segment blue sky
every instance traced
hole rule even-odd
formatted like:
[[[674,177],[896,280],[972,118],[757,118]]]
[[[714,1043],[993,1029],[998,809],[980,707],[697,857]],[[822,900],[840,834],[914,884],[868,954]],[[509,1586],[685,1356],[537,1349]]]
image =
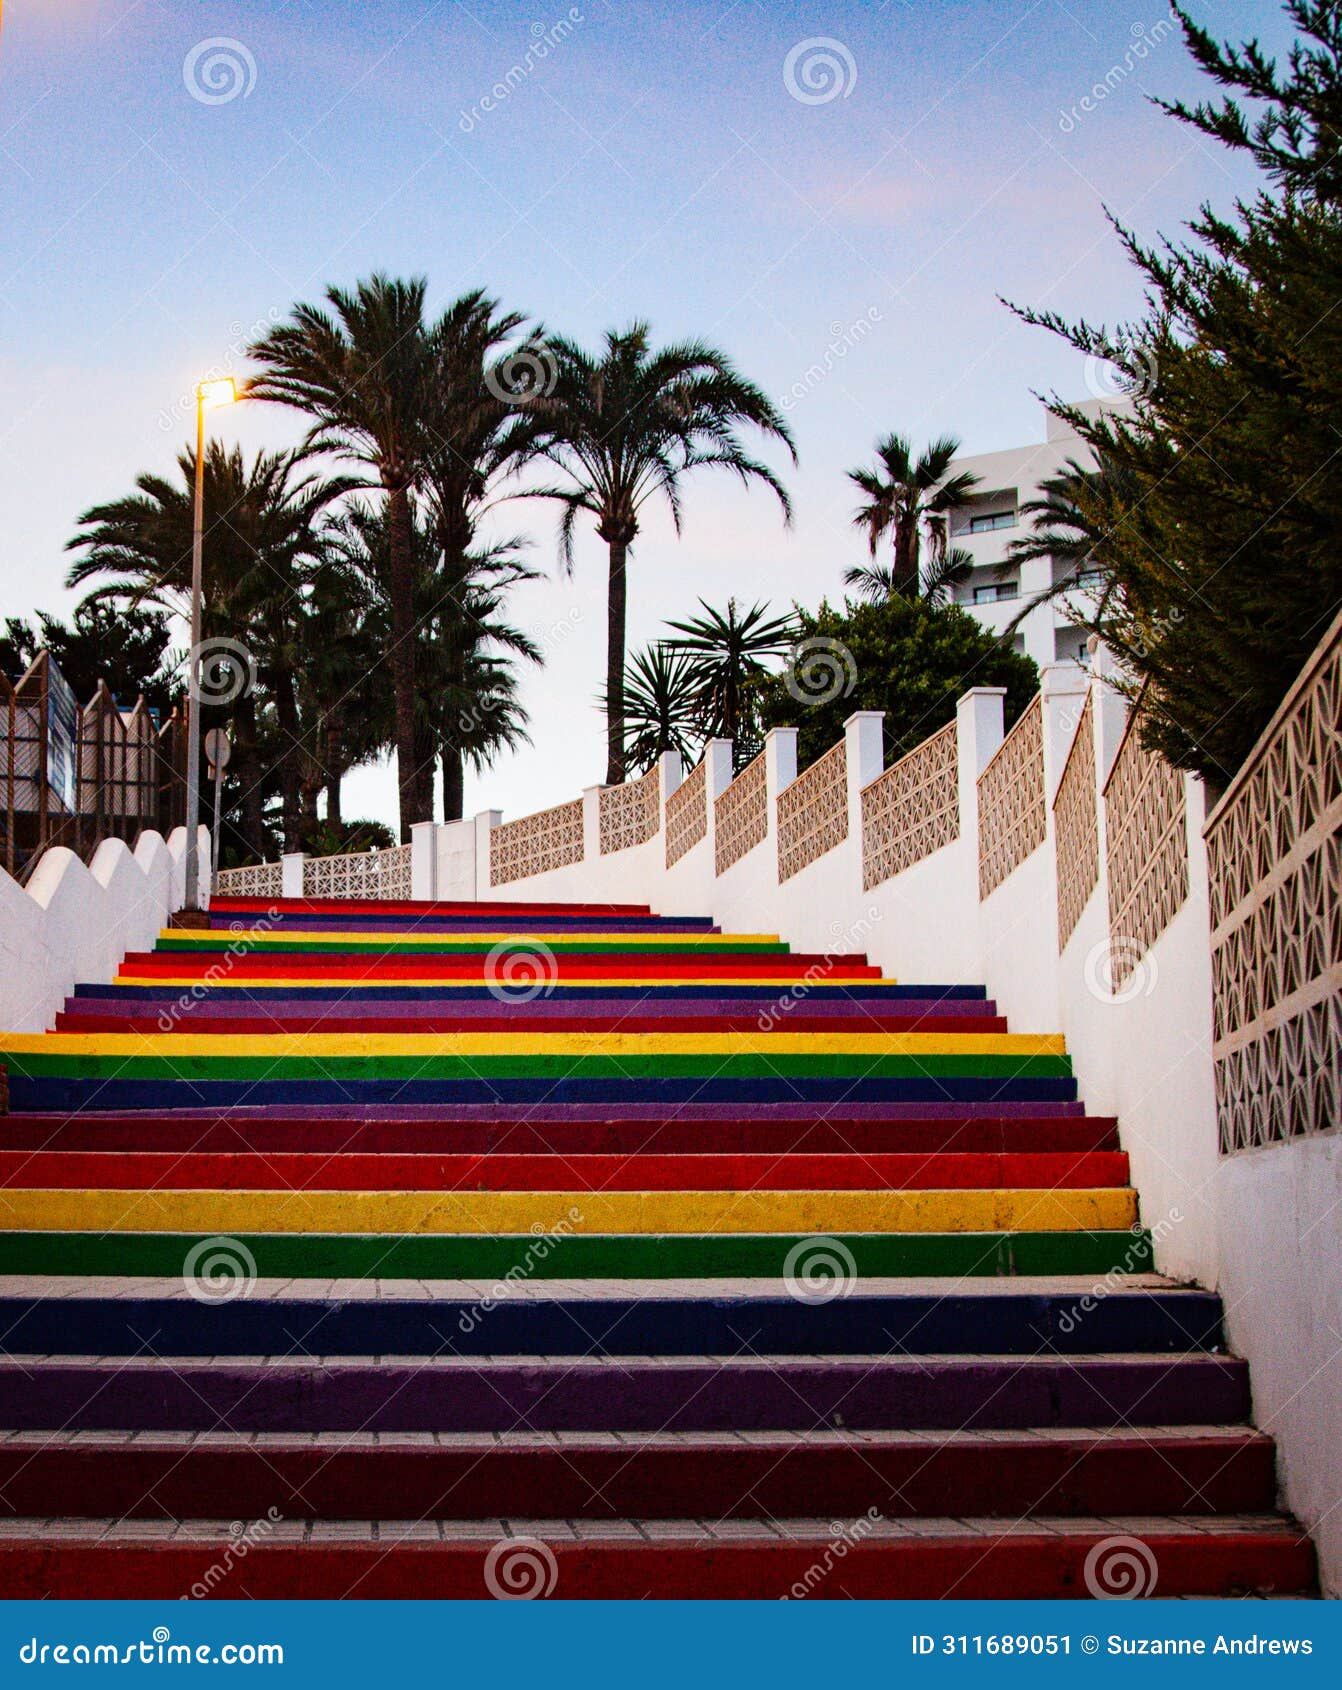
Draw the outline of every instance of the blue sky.
[[[682,538],[656,517],[634,553],[630,642],[640,644],[703,597],[818,601],[859,552],[844,475],[885,431],[957,434],[972,452],[1019,444],[1043,433],[1034,389],[1084,396],[1083,362],[1049,336],[1016,323],[997,295],[1111,322],[1139,308],[1139,288],[1103,218],[1104,204],[1145,235],[1174,232],[1203,198],[1224,204],[1253,184],[1241,164],[1153,109],[1145,95],[1199,94],[1203,89],[1160,0],[893,0],[874,4],[674,3],[538,0],[247,0],[231,5],[133,0],[9,0],[0,46],[0,609],[69,608],[62,547],[85,506],[126,491],[141,469],[166,469],[187,437],[193,382],[212,365],[244,370],[240,345],[293,302],[377,269],[428,275],[434,305],[477,285],[580,340],[645,316],[659,339],[698,334],[719,344],[787,408],[802,462],[787,474],[798,518],[785,533],[771,497],[710,476],[689,488]],[[531,532],[548,579],[519,593],[514,610],[551,659],[525,686],[534,742],[467,787],[468,809],[493,804],[514,815],[562,799],[600,778],[605,762],[593,699],[604,664],[603,547],[585,532],[572,581],[555,572],[553,511],[519,503],[504,524]],[[1286,40],[1280,11],[1266,0],[1194,0],[1191,10],[1224,36]],[[270,407],[218,413],[218,432],[253,447],[295,441],[297,425]],[[345,811],[391,817],[395,793],[385,770],[350,776]]]

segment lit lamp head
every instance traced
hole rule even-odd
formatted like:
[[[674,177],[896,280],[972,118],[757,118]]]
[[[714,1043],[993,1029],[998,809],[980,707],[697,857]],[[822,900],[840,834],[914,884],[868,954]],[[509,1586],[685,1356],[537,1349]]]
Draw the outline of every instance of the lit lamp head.
[[[236,402],[239,397],[234,379],[229,377],[201,382],[197,390],[197,395],[203,408],[212,409]]]

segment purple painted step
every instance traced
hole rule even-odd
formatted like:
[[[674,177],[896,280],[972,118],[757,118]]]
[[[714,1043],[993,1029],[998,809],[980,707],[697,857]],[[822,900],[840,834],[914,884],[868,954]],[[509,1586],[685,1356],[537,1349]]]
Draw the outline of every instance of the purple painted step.
[[[607,1103],[473,1104],[271,1104],[223,1110],[211,1106],[78,1111],[78,1116],[96,1121],[102,1115],[109,1119],[216,1120],[225,1115],[233,1120],[396,1121],[529,1122],[608,1122],[689,1120],[707,1122],[741,1120],[744,1107],[738,1103]],[[846,1100],[841,1103],[777,1102],[768,1105],[767,1119],[811,1123],[858,1121],[866,1122],[996,1120],[1085,1117],[1085,1104],[1079,1101],[992,1100],[991,1104],[958,1102],[895,1103],[891,1102],[860,1103]],[[56,1124],[74,1118],[67,1110],[15,1110],[14,1117]]]
[[[495,1019],[509,1012],[509,1005],[491,998],[458,1002],[437,998],[408,1001],[369,1000],[353,989],[346,998],[319,1001],[279,995],[263,999],[264,1012],[277,1018],[348,1017],[406,1019],[460,1018],[465,1019]],[[681,1018],[738,1017],[751,1014],[756,1006],[737,999],[688,999],[650,998],[645,1002],[599,997],[575,1005],[572,1000],[539,999],[516,1007],[518,1014],[531,1018]],[[997,1016],[992,999],[914,999],[803,1003],[796,1016],[847,1021],[880,1015],[923,1019],[949,1017],[979,1019]],[[122,992],[66,998],[64,1012],[68,1015],[157,1016],[163,1012],[163,1001],[126,988]],[[248,1015],[256,1012],[227,998],[207,997],[171,1006],[174,1021]],[[777,1030],[787,1032],[790,1018],[785,1013],[777,1018]]]
[[[15,1430],[450,1431],[535,1430],[809,1430],[823,1426],[878,1429],[1077,1427],[1235,1423],[1248,1418],[1248,1368],[1230,1356],[933,1359],[890,1356],[845,1359],[734,1358],[465,1361],[319,1358],[299,1363],[105,1358],[88,1362],[0,1361],[0,1399],[9,1405],[3,1421]]]

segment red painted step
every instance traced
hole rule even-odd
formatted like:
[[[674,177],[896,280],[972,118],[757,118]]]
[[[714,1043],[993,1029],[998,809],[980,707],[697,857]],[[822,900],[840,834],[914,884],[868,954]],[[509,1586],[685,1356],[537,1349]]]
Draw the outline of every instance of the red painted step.
[[[286,1518],[451,1517],[462,1520],[520,1516],[541,1498],[551,1517],[575,1519],[683,1519],[690,1504],[701,1518],[803,1517],[822,1496],[829,1514],[855,1520],[873,1506],[887,1519],[927,1516],[1105,1516],[1120,1513],[1212,1515],[1270,1513],[1275,1499],[1274,1445],[1267,1436],[1243,1428],[1181,1435],[1170,1431],[1005,1435],[804,1433],[753,1443],[716,1435],[572,1436],[563,1445],[539,1443],[532,1434],[441,1435],[435,1445],[358,1435],[322,1446],[295,1436],[205,1434],[185,1445],[143,1433],[83,1443],[44,1433],[20,1434],[0,1445],[0,1489],[8,1509],[19,1516],[264,1519],[273,1507]]]
[[[764,1522],[744,1541],[732,1527],[722,1537],[675,1522],[596,1526],[577,1540],[568,1524],[556,1520],[547,1543],[544,1520],[438,1538],[438,1525],[419,1519],[367,1525],[360,1541],[346,1524],[306,1527],[288,1520],[252,1535],[244,1568],[248,1598],[470,1599],[491,1596],[485,1566],[498,1570],[504,1554],[526,1568],[519,1551],[496,1548],[504,1535],[526,1539],[539,1575],[539,1591],[565,1599],[744,1599],[798,1596],[814,1599],[1086,1598],[1086,1559],[1123,1530],[1123,1520],[1096,1520],[1092,1529],[1052,1533],[1043,1522],[1019,1532],[944,1520],[915,1535],[897,1522],[864,1521],[836,1533],[829,1521]],[[219,1576],[219,1556],[238,1538],[222,1525],[216,1535],[153,1543],[110,1522],[89,1522],[84,1542],[68,1522],[45,1536],[35,1520],[32,1536],[0,1540],[0,1589],[14,1598],[173,1599],[194,1591],[203,1596],[237,1597],[239,1580]],[[1198,1531],[1177,1523],[1156,1532],[1140,1518],[1133,1522],[1154,1558],[1159,1596],[1312,1591],[1316,1575],[1312,1544],[1287,1522],[1250,1519],[1241,1530]]]
[[[685,1016],[609,1014],[597,1017],[576,1012],[571,1016],[529,1015],[520,1010],[487,1017],[451,1015],[450,1007],[434,1018],[356,1015],[294,1016],[234,1016],[194,1012],[174,1018],[171,1003],[163,1006],[169,1026],[162,1025],[164,1015],[117,1015],[59,1011],[55,1019],[56,1032],[135,1032],[155,1035],[167,1031],[195,1034],[358,1033],[459,1033],[549,1033],[615,1031],[627,1033],[700,1032],[866,1033],[905,1032],[957,1034],[1007,1032],[1005,1016],[888,1015],[864,1012],[845,1017],[808,1015],[791,1010],[776,1022],[762,1027],[760,1011],[737,1015]]]
[[[783,1154],[1083,1153],[1118,1149],[1116,1123],[1113,1117],[1008,1118],[794,1121],[758,1117],[736,1120],[680,1118],[663,1121],[416,1119],[270,1118],[245,1115],[195,1116],[169,1113],[67,1117],[48,1115],[0,1115],[0,1150],[301,1153],[582,1154],[692,1153]]]
[[[0,1151],[0,1188],[171,1190],[481,1191],[694,1191],[1079,1189],[1128,1185],[1128,1157],[1122,1152],[905,1155],[803,1154],[768,1155],[643,1153],[630,1156],[490,1153],[482,1155],[398,1154],[229,1154],[160,1152]]]

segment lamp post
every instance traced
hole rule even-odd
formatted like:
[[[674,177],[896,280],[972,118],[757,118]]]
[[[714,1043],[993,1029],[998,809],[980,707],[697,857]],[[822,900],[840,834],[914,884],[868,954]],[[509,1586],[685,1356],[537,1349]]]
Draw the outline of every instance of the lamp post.
[[[201,382],[196,389],[196,444],[190,620],[191,624],[187,708],[186,832],[184,863],[184,908],[188,913],[199,910],[199,851],[201,720],[199,686],[202,634],[203,594],[203,538],[205,410],[236,402],[238,394],[232,377]]]

